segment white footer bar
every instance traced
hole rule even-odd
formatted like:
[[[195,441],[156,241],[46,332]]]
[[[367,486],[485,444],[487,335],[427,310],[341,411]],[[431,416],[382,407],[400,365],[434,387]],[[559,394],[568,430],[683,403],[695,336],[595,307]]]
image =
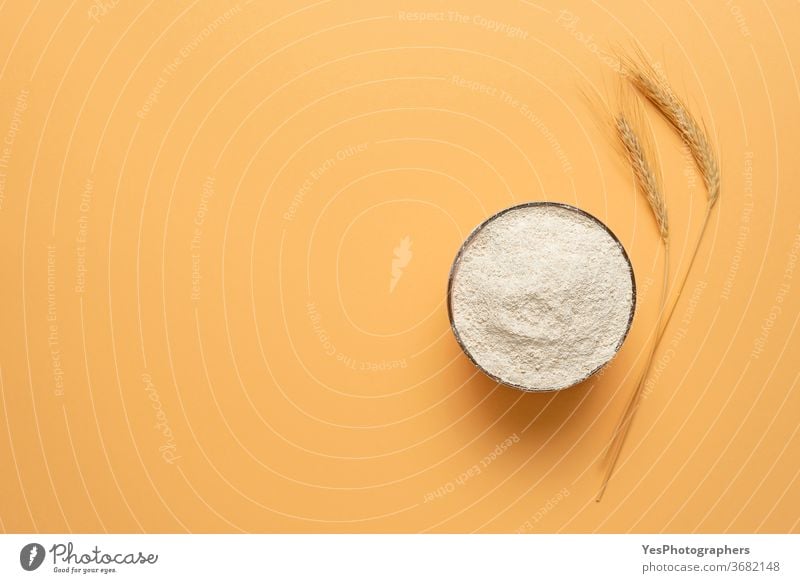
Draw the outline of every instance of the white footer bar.
[[[711,582],[800,581],[800,535],[55,535],[0,535],[0,582],[66,580],[108,582],[198,580],[305,582],[399,582],[452,581],[461,582],[526,581],[682,581],[688,578]]]

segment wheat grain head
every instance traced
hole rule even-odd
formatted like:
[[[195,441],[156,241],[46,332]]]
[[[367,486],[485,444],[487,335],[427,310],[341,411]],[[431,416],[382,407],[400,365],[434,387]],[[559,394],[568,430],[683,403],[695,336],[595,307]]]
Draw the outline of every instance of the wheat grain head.
[[[653,104],[667,121],[673,126],[689,149],[706,186],[709,210],[718,201],[720,188],[720,177],[718,161],[707,135],[702,126],[691,114],[686,106],[675,94],[664,78],[645,60],[640,51],[636,57],[622,56],[623,76],[627,78],[640,93]]]
[[[655,158],[650,135],[645,129],[641,110],[635,97],[622,100],[622,109],[615,117],[615,129],[624,153],[634,172],[638,187],[648,202],[657,224],[662,238],[666,243],[669,237],[668,220],[666,202],[663,194],[661,177],[658,165],[654,163]],[[634,128],[640,128],[639,132]]]

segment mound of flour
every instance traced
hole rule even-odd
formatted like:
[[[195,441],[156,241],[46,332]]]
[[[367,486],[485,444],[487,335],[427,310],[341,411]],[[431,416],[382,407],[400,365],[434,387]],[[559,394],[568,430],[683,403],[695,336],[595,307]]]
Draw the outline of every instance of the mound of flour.
[[[624,339],[633,308],[634,289],[629,264],[620,245],[599,222],[571,208],[553,205],[514,207],[486,223],[467,244],[453,269],[450,301],[453,324],[464,347],[473,360],[490,374],[506,383],[531,390],[552,390],[566,387],[582,380],[613,357]]]

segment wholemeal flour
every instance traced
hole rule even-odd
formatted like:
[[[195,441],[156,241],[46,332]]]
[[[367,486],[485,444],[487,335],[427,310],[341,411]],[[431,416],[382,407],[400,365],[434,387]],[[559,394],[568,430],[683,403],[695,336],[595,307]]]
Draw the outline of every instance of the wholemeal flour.
[[[497,215],[477,230],[465,244],[453,267],[449,301],[453,327],[465,351],[486,372],[505,383],[528,390],[553,390],[567,387],[579,382],[606,363],[615,355],[627,333],[634,309],[635,289],[630,263],[620,244],[599,221],[572,207],[546,203],[514,207]]]

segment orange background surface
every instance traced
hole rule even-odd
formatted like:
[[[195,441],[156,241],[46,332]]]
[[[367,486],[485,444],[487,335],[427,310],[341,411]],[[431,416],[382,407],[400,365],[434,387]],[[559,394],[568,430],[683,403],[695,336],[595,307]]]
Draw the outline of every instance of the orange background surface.
[[[125,2],[80,0],[72,2],[4,2],[0,11],[0,221],[2,256],[0,379],[0,528],[7,532],[723,532],[797,532],[800,513],[798,347],[800,226],[797,152],[800,145],[800,9],[796,2],[394,2]],[[620,354],[602,375],[564,392],[536,395],[499,386],[473,369],[449,330],[444,294],[449,266],[465,235],[492,212],[531,199],[567,202],[597,215],[618,235],[634,262],[640,298],[633,328]],[[721,197],[618,468],[602,504],[593,502],[601,477],[600,457],[642,365],[655,319],[662,256],[653,221],[586,94],[613,94],[618,83],[612,51],[637,41],[704,121],[719,147],[723,183]],[[665,178],[673,236],[673,278],[684,269],[706,204],[703,186],[674,133],[649,110]],[[407,237],[411,248],[392,275],[395,248]]]

